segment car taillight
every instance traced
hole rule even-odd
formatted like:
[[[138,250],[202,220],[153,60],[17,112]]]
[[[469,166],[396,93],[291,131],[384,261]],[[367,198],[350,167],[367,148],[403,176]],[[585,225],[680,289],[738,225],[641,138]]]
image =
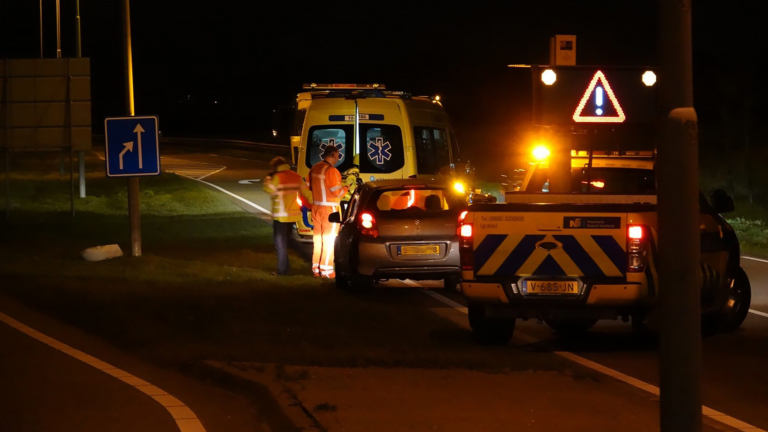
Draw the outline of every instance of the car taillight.
[[[459,222],[463,222],[465,218],[469,211],[465,210],[463,211],[462,211],[459,217]]]
[[[473,248],[473,224],[461,224],[459,229],[460,237],[460,261],[462,270],[473,270],[474,253]]]
[[[366,212],[361,214],[359,220],[360,231],[361,235],[370,236],[374,238],[378,238],[379,234],[377,227],[376,222],[372,214]]]
[[[628,228],[627,240],[628,272],[642,272],[645,270],[647,263],[647,227],[643,225],[630,225]]]

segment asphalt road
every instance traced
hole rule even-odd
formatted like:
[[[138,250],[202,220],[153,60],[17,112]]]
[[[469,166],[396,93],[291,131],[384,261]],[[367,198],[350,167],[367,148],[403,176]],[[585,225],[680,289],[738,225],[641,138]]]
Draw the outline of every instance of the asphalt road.
[[[753,290],[752,311],[743,326],[735,333],[714,335],[703,339],[703,365],[702,388],[704,405],[757,427],[768,430],[768,369],[768,317],[757,313],[768,314],[768,263],[755,260],[742,259],[742,265],[750,278]],[[569,352],[654,386],[658,386],[658,362],[657,341],[652,337],[637,337],[630,332],[630,325],[619,322],[601,322],[586,337],[567,341],[557,339],[545,325],[528,321],[518,323],[517,332],[537,339],[536,349]],[[226,169],[205,178],[206,182],[216,185],[268,209],[269,200],[259,187],[241,184],[242,180],[262,178],[269,171],[266,164],[244,154],[222,153],[218,155],[197,153],[180,156],[180,159],[217,165],[226,165]],[[423,303],[427,309],[446,306],[445,304],[422,295],[414,288],[414,301]],[[440,293],[465,307],[467,303],[460,294]],[[239,201],[242,207],[257,214],[263,213]],[[440,286],[434,283],[425,283],[426,286]]]
[[[179,410],[170,409],[159,400],[141,391],[136,387],[77,358],[30,336],[4,322],[0,322],[0,429],[4,432],[29,431],[93,431],[112,430],[173,431],[181,429],[177,421]],[[0,311],[53,338],[155,386],[185,405],[207,431],[263,431],[265,421],[255,401],[198,381],[178,372],[146,364],[98,339],[7,299],[0,299]],[[768,316],[750,313],[742,328],[735,333],[714,335],[703,340],[703,399],[706,406],[768,431],[768,371],[765,365],[768,358]],[[567,342],[554,337],[546,326],[529,321],[519,323],[515,343],[528,346],[532,350],[570,353],[652,385],[658,386],[657,340],[634,336],[627,325],[620,322],[601,322],[585,337]],[[262,191],[260,180],[270,171],[264,156],[240,150],[190,150],[178,145],[164,151],[163,168],[199,181],[227,195],[234,203],[262,218],[270,206],[269,199]],[[457,325],[466,327],[466,316],[444,301],[449,298],[459,309],[467,304],[461,295],[436,291],[442,298],[429,297],[414,284],[393,283],[408,292],[412,302],[423,307],[425,313],[451,314]],[[742,264],[749,276],[753,287],[753,311],[768,315],[768,263],[744,259]],[[426,282],[422,285],[435,287],[440,284]]]
[[[270,415],[256,401],[188,376],[178,371],[150,365],[100,339],[62,322],[39,313],[10,298],[0,297],[0,432],[99,432],[110,431],[185,432],[250,432],[269,431],[265,417]],[[12,320],[48,342],[41,341],[7,323]]]

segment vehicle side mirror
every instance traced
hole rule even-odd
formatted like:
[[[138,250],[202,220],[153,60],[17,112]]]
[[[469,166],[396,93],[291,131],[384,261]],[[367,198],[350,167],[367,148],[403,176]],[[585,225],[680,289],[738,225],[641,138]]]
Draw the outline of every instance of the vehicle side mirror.
[[[716,189],[713,193],[710,198],[712,207],[715,212],[720,214],[734,211],[735,208],[734,201],[725,191],[721,189]]]
[[[334,212],[329,215],[329,222],[332,223],[341,223],[341,214],[338,212]]]

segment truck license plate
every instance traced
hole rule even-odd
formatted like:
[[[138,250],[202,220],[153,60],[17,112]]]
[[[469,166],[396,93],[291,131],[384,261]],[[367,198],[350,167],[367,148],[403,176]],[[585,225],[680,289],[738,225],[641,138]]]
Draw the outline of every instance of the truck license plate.
[[[398,255],[440,255],[440,245],[424,245],[422,246],[397,246]]]
[[[527,294],[538,294],[561,295],[578,295],[578,285],[576,281],[526,281],[527,289]]]

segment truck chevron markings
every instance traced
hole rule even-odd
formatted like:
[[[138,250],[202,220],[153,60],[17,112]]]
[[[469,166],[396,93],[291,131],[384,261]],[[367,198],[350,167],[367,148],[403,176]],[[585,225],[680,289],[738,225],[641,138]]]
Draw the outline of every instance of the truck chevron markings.
[[[623,276],[626,269],[627,256],[623,246],[613,235],[521,235],[488,234],[478,242],[475,251],[475,268],[479,269],[478,276],[503,275],[532,276],[541,275],[617,277]],[[552,241],[562,244],[562,247],[546,251],[535,246],[543,241]]]

